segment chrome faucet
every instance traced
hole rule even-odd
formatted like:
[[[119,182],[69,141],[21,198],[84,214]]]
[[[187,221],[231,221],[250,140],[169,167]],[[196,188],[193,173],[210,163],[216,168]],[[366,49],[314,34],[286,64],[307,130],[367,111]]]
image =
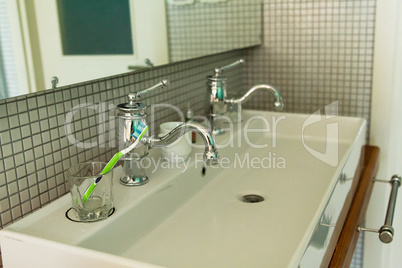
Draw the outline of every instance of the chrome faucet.
[[[164,136],[161,137],[149,136],[147,132],[140,141],[140,144],[129,153],[121,158],[122,159],[124,174],[120,179],[120,183],[127,186],[136,186],[145,184],[149,180],[145,173],[145,171],[140,162],[142,158],[148,154],[149,149],[168,146],[174,142],[189,131],[194,131],[199,132],[205,144],[204,159],[204,165],[213,166],[218,164],[219,156],[215,146],[215,142],[211,133],[207,128],[200,124],[192,121],[181,124]],[[119,150],[129,146],[134,142],[132,135],[140,124],[147,126],[145,110],[147,106],[143,103],[138,102],[142,95],[152,90],[159,88],[163,88],[169,85],[169,80],[164,80],[151,87],[138,92],[129,94],[129,102],[118,105],[117,136],[119,146]]]
[[[176,127],[167,134],[161,137],[157,137],[153,136],[147,139],[147,143],[151,148],[155,147],[156,148],[164,147],[170,145],[186,133],[190,131],[194,131],[198,132],[201,136],[204,142],[205,150],[203,155],[204,163],[208,166],[214,166],[218,165],[219,157],[218,152],[216,149],[214,140],[212,135],[210,131],[204,126],[198,123],[193,121],[189,121],[181,124]]]
[[[253,93],[259,89],[267,90],[269,92],[274,96],[274,103],[273,103],[275,112],[276,111],[282,111],[283,109],[284,104],[283,103],[282,98],[278,91],[273,87],[271,85],[261,84],[262,85],[258,85],[254,86],[245,93],[241,98],[237,99],[226,99],[225,102],[227,104],[232,104],[230,105],[237,104],[242,104],[246,102]]]
[[[214,75],[207,77],[207,99],[209,99],[208,111],[206,112],[209,116],[211,126],[211,130],[213,134],[222,134],[224,131],[222,127],[218,121],[217,121],[220,117],[224,116],[227,110],[227,104],[231,105],[236,104],[241,104],[246,102],[251,94],[260,89],[264,89],[271,93],[274,97],[274,111],[282,111],[284,105],[281,96],[277,90],[273,87],[269,85],[257,85],[248,90],[241,98],[235,99],[227,99],[226,82],[226,78],[222,75],[223,71],[228,69],[239,65],[245,63],[245,59],[240,59],[230,64],[220,68],[215,68]]]

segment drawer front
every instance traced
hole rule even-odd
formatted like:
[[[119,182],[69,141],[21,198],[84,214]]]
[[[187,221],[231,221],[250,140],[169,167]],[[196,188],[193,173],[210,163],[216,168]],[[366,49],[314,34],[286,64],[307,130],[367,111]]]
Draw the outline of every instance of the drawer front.
[[[343,206],[352,186],[356,170],[359,164],[361,147],[357,146],[350,156],[337,180],[335,187],[319,220],[311,237],[305,252],[300,262],[299,267],[303,268],[320,267],[327,250],[333,234],[336,228],[342,228],[344,222],[337,222],[342,211]]]

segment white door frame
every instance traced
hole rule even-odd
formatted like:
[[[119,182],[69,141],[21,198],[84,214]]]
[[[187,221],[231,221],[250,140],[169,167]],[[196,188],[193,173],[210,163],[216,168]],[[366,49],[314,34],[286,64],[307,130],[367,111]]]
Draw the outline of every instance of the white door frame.
[[[387,180],[394,174],[402,174],[402,74],[402,4],[400,0],[377,0],[376,15],[373,81],[370,140],[370,144],[380,146],[380,163],[377,178]],[[365,233],[364,254],[364,268],[391,267],[399,267],[402,262],[402,195],[399,194],[394,218],[395,234],[394,241],[390,244],[384,244],[380,242],[377,235],[370,233]],[[383,225],[391,187],[387,184],[375,183],[366,218],[366,226],[372,228],[378,228]]]

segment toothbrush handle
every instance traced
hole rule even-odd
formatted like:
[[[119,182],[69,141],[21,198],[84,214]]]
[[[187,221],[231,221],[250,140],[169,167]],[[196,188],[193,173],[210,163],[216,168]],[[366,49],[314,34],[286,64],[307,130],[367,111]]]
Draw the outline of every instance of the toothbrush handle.
[[[97,183],[94,181],[93,181],[86,191],[83,197],[83,202],[85,203],[88,199],[90,195],[91,195],[93,191],[96,186]],[[100,176],[99,178],[101,178]]]
[[[102,175],[108,172],[113,168],[116,163],[116,162],[125,154],[120,151],[121,152],[116,153],[112,158],[106,165],[100,174]],[[95,188],[97,184],[102,178],[102,176],[99,176],[93,181],[86,191],[83,197],[83,202],[85,203],[88,199],[92,193]]]
[[[117,162],[124,154],[124,153],[120,151],[116,153],[112,158],[106,165],[102,171],[101,174],[104,174],[110,171],[114,166]]]

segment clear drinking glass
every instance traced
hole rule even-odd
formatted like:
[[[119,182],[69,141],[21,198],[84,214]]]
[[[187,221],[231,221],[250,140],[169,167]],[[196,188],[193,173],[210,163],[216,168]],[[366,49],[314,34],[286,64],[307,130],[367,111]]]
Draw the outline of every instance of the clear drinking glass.
[[[106,163],[100,162],[89,162],[85,163],[82,163],[75,165],[68,169],[66,173],[67,175],[70,187],[70,191],[72,198],[72,207],[76,212],[79,221],[95,221],[105,219],[112,213],[114,208],[113,201],[113,169],[107,173],[100,175],[99,174],[106,165]],[[84,201],[84,196],[89,188],[101,175],[101,178],[98,182],[86,201]]]

